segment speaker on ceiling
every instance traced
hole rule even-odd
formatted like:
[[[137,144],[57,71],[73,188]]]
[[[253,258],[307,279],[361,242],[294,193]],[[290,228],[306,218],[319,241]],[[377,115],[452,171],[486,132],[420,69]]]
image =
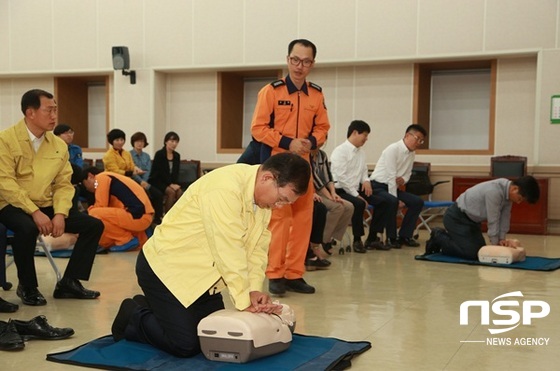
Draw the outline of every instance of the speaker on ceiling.
[[[124,46],[112,46],[112,58],[113,68],[116,70],[126,70],[130,68],[130,61],[128,47]]]

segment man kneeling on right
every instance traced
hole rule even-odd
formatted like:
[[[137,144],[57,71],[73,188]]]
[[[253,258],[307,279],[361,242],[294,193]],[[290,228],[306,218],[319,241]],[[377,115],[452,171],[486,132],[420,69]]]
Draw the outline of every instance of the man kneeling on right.
[[[537,202],[540,196],[539,184],[533,176],[524,176],[512,181],[504,178],[487,181],[476,185],[468,189],[458,197],[456,202],[446,211],[443,220],[445,230],[438,228],[433,228],[429,239],[426,243],[426,254],[440,252],[444,254],[470,260],[478,260],[478,251],[487,244],[481,230],[481,223],[487,221],[490,245],[514,248],[511,240],[505,238],[510,226],[512,204],[526,202],[533,204]]]

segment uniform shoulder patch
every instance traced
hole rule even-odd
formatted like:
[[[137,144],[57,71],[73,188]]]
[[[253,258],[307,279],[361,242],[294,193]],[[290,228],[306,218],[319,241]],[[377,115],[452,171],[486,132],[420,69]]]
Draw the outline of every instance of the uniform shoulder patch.
[[[275,88],[285,85],[285,81],[281,80],[277,80],[271,83],[271,85]]]
[[[322,88],[318,85],[312,82],[309,82],[309,86],[321,92],[322,92]]]

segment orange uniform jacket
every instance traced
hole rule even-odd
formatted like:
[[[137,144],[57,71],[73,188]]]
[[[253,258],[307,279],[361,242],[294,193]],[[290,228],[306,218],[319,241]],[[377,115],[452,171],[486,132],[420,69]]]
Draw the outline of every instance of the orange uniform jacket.
[[[138,238],[141,246],[147,239],[145,232],[152,222],[154,210],[145,190],[132,179],[126,176],[109,172],[103,172],[96,175],[97,186],[95,193],[95,203],[88,210],[89,214],[103,221],[105,229],[98,245],[106,248],[116,245],[122,245],[130,241],[134,236]]]
[[[321,88],[313,83],[306,82],[299,91],[288,76],[262,88],[258,95],[258,100],[253,117],[251,131],[255,140],[264,144],[261,150],[261,162],[271,155],[288,151],[291,141],[295,138],[305,138],[310,140],[314,149],[320,146],[325,142],[330,125]],[[303,277],[305,256],[308,247],[312,224],[313,200],[313,184],[311,179],[307,193],[299,198],[294,204],[284,206],[273,211],[269,226],[272,236],[269,252],[269,261],[266,273],[268,278],[273,279],[281,278],[296,279]],[[309,161],[309,154],[304,157]]]
[[[303,85],[301,90],[298,90],[288,77],[276,81],[262,88],[258,95],[258,99],[252,121],[251,133],[254,138],[259,142],[263,143],[272,148],[272,154],[288,151],[292,138],[306,138],[311,141],[313,149],[325,142],[330,125],[321,87],[310,82]],[[261,158],[261,162],[267,159]]]

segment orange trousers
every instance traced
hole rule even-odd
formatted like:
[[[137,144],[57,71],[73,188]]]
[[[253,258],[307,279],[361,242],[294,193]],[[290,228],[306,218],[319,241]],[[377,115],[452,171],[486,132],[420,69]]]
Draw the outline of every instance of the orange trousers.
[[[145,214],[139,219],[133,219],[132,215],[124,209],[111,207],[97,207],[89,210],[88,214],[101,220],[104,225],[104,230],[99,242],[99,245],[106,248],[116,245],[122,245],[127,243],[134,237],[138,237],[140,248],[147,240],[147,236],[145,232],[152,222],[153,218],[153,214]]]
[[[302,278],[305,271],[305,258],[309,245],[312,226],[314,185],[311,177],[308,191],[297,199],[295,203],[283,206],[273,210],[269,226],[272,236],[268,256],[268,263],[266,274],[269,279],[285,278],[290,279],[295,279]]]

